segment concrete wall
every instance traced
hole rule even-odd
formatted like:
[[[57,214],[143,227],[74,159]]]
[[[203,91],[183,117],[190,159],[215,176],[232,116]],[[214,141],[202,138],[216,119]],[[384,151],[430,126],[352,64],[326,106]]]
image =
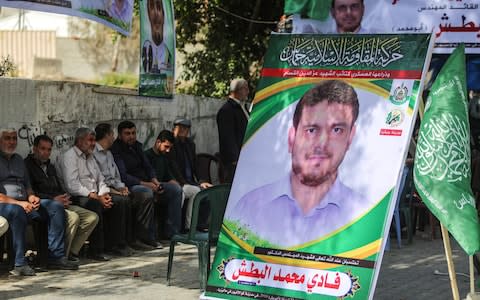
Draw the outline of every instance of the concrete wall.
[[[7,78],[0,78],[0,127],[13,127],[17,129],[19,140],[17,152],[24,156],[30,151],[35,136],[42,133],[46,133],[54,139],[53,157],[72,146],[75,129],[81,126],[86,126],[92,128],[99,122],[109,122],[116,127],[121,120],[132,120],[136,125],[139,139],[146,148],[151,146],[160,130],[172,128],[173,119],[180,116],[192,119],[192,135],[197,145],[197,152],[214,153],[218,151],[218,134],[216,124],[216,112],[224,102],[217,99],[196,97],[185,95],[177,95],[173,100],[169,99],[149,98],[137,96],[134,90],[103,87],[96,85],[73,82],[38,81],[25,79]]]

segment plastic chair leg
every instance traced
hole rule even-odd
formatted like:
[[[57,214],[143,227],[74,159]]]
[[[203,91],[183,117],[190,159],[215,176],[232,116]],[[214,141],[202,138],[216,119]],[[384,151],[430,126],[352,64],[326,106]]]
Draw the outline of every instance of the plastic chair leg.
[[[207,257],[208,255],[208,242],[204,243],[202,243],[198,244],[197,249],[198,247],[199,270],[199,274],[200,286],[202,290],[205,290],[206,288],[208,276],[208,269],[207,271],[209,258]]]
[[[211,267],[210,263],[211,251],[210,253],[211,248],[209,244],[207,242],[207,256],[206,254],[207,262],[207,280],[208,282],[208,277],[210,273],[210,269]]]
[[[174,241],[170,241],[170,245],[168,261],[167,274],[167,283],[168,287],[170,284],[170,279],[172,267],[173,262],[174,250],[175,246],[175,242]]]

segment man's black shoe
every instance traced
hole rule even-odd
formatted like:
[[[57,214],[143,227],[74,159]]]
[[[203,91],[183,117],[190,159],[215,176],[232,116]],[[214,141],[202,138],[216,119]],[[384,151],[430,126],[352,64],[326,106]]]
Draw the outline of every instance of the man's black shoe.
[[[162,244],[159,243],[155,241],[149,240],[145,240],[141,242],[143,242],[143,243],[153,247],[156,249],[161,249],[163,248]]]
[[[132,248],[136,250],[145,251],[149,251],[155,249],[154,247],[146,244],[138,240],[136,240],[136,241],[128,245]]]
[[[70,262],[64,257],[62,257],[62,258],[51,261],[48,262],[47,267],[48,269],[55,270],[78,270],[78,265]]]
[[[98,261],[110,261],[111,259],[112,258],[103,253],[99,253],[97,254],[89,254],[88,253],[87,258]]]
[[[110,254],[117,256],[121,256],[126,257],[131,256],[133,251],[129,247],[125,246],[126,247],[114,247],[111,249],[107,250],[107,253]]]
[[[68,257],[68,260],[70,263],[77,264],[77,265],[80,264],[80,260],[79,256],[74,254],[70,254]]]

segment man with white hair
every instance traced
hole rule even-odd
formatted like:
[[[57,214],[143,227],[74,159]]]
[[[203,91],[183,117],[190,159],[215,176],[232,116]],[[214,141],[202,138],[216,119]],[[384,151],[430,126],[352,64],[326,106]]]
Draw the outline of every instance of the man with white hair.
[[[249,89],[247,81],[242,78],[238,78],[231,81],[230,86],[230,93],[227,101],[220,109],[217,114],[217,123],[219,138],[220,155],[224,168],[224,177],[225,182],[232,182],[244,137],[248,120],[249,114],[244,105],[249,93]]]
[[[64,153],[57,168],[63,179],[65,189],[72,197],[73,203],[96,213],[99,218],[98,224],[90,235],[90,244],[87,257],[99,261],[107,261],[111,258],[105,254],[106,247],[112,247],[106,250],[113,250],[123,256],[130,256],[130,251],[126,246],[124,225],[125,227],[125,219],[126,207],[124,202],[117,202],[111,197],[109,188],[93,155],[96,143],[94,131],[88,128],[83,127],[77,129],[75,133],[75,145]],[[118,229],[113,232],[104,231],[104,228],[112,228],[114,227]],[[109,245],[105,245],[105,237],[107,234],[109,238]]]
[[[78,265],[68,262],[65,256],[65,245],[64,241],[65,225],[65,214],[63,206],[59,202],[49,199],[41,199],[34,194],[31,188],[29,177],[23,159],[19,154],[15,153],[17,145],[17,133],[15,129],[0,129],[0,215],[7,219],[12,232],[13,247],[15,254],[15,266],[11,273],[18,276],[30,276],[35,275],[35,271],[28,265],[25,257],[26,243],[25,231],[29,220],[33,220],[43,222],[48,222],[48,267],[54,269],[66,269],[73,270],[78,269]]]

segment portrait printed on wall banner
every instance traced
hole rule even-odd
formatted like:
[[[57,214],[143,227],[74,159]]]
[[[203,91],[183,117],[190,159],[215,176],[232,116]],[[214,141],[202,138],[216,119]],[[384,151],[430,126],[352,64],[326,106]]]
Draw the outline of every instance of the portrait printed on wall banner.
[[[173,87],[175,60],[175,34],[173,12],[173,8],[171,0],[143,0],[141,3],[141,40],[140,83],[140,91],[141,95],[150,96],[171,97],[173,91]]]

